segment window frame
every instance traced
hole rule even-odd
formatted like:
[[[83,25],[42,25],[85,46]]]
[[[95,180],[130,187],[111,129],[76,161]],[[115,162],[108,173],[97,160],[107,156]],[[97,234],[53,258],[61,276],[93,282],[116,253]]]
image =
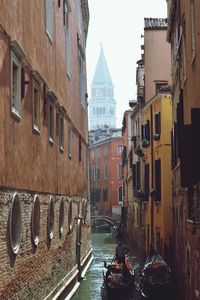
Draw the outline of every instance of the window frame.
[[[122,161],[118,163],[118,177],[120,180],[123,176],[123,165]]]
[[[118,145],[117,150],[117,154],[120,155],[123,153],[124,146],[122,145]]]
[[[32,211],[31,220],[31,224],[32,240],[35,246],[37,246],[39,242],[40,224],[40,219],[41,215],[40,210],[40,201],[38,195],[35,195],[33,202]]]
[[[51,145],[55,144],[54,143],[55,137],[55,102],[57,101],[57,97],[55,95],[52,91],[48,91],[47,93],[48,107],[48,140]]]
[[[71,7],[69,2],[68,0],[64,0],[63,3],[64,16],[65,34],[65,47],[66,65],[66,72],[69,79],[71,78],[71,30],[69,16],[71,11]]]
[[[79,42],[78,47],[78,56],[79,74],[79,91],[80,103],[84,110],[86,110],[85,88],[85,75],[84,71],[85,59],[85,55],[84,50],[81,44]]]
[[[121,185],[118,189],[118,203],[121,204],[123,203],[123,188]],[[120,202],[120,190],[121,192],[121,199],[122,199]]]
[[[40,125],[41,127],[40,118],[40,110],[41,94],[41,88],[39,84],[36,80],[37,79],[33,78],[32,85],[32,92],[33,114],[33,132],[38,133],[39,135],[40,131]],[[36,111],[37,116],[35,119],[35,91],[36,89],[38,94],[37,105],[37,113]]]
[[[15,255],[19,252],[22,236],[22,212],[19,194],[18,193],[14,193],[13,196],[10,209],[9,218],[9,232],[10,244],[13,254],[15,254]],[[17,229],[17,233],[16,231]]]
[[[71,161],[72,158],[72,129],[70,125],[68,128],[68,156]]]
[[[21,61],[13,51],[11,51],[11,114],[18,120],[22,119],[21,118],[21,100],[22,102],[21,95],[21,68]],[[13,72],[13,68],[14,64],[17,68],[17,70],[16,87],[14,87]],[[16,89],[16,91],[13,90]]]
[[[55,216],[54,201],[52,197],[50,197],[48,206],[47,221],[47,233],[48,239],[51,241],[52,240],[54,236],[55,226]]]
[[[64,134],[65,136],[65,116],[67,111],[66,110],[63,106],[59,106],[59,149],[61,153],[64,153],[64,150],[65,146],[64,148],[65,139]]]
[[[53,39],[53,1],[51,0],[45,0],[45,30],[48,37],[51,43],[52,43]],[[50,8],[50,14],[49,12],[48,8],[49,10]],[[48,6],[51,5],[50,7]],[[49,27],[50,25],[50,29]]]

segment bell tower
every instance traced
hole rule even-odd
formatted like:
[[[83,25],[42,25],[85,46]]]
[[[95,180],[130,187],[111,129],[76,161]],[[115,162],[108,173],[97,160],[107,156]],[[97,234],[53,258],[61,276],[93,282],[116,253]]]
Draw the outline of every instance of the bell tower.
[[[89,130],[95,130],[99,128],[116,128],[116,102],[114,98],[114,87],[111,78],[109,70],[107,64],[102,46],[100,52],[100,53],[93,79],[91,86],[91,97],[89,103]]]

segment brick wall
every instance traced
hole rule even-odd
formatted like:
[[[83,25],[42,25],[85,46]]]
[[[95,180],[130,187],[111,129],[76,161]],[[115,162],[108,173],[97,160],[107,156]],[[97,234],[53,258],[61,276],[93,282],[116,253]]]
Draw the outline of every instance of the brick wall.
[[[64,229],[63,234],[60,238],[59,229],[59,206],[61,197],[47,194],[39,194],[41,218],[40,219],[40,228],[39,243],[37,247],[33,245],[31,237],[31,217],[34,195],[29,193],[22,192],[18,193],[20,198],[22,213],[22,235],[20,249],[16,256],[12,252],[9,240],[9,212],[11,205],[13,196],[13,192],[0,192],[0,213],[1,217],[0,226],[0,232],[1,236],[0,249],[1,254],[0,259],[1,272],[0,289],[0,299],[19,299],[21,300],[36,299],[40,300],[44,298],[57,286],[76,264],[76,238],[77,230],[76,219],[78,215],[78,206],[82,199],[75,197],[71,198],[67,197],[63,197],[64,203]],[[49,198],[53,196],[55,217],[54,226],[54,236],[50,244],[48,241],[47,232],[47,217]],[[86,255],[91,248],[89,219],[82,228],[83,245],[82,256]],[[68,209],[70,200],[72,203],[72,208],[73,230],[69,234],[68,223]]]

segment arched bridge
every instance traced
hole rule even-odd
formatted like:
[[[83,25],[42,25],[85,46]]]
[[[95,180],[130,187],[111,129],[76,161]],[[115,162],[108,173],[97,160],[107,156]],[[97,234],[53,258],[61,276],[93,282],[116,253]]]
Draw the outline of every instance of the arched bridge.
[[[96,221],[103,221],[108,223],[113,226],[117,224],[117,222],[114,218],[104,215],[94,215],[96,216],[92,216],[91,219],[92,223],[94,223]]]

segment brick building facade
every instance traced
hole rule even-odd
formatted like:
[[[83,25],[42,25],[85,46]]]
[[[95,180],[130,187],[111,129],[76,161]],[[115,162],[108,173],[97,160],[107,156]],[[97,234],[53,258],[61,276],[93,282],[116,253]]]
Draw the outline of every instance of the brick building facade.
[[[0,20],[0,97],[1,101],[0,112],[1,121],[0,130],[0,214],[1,218],[0,225],[0,262],[1,266],[0,299],[58,299],[69,294],[79,285],[78,279],[91,258],[90,217],[87,211],[89,207],[88,197],[87,116],[85,49],[89,16],[88,4],[86,0],[78,1],[31,1],[10,1],[1,1]]]
[[[171,67],[172,77],[172,109],[173,117],[172,140],[172,184],[173,206],[173,233],[174,263],[179,283],[181,294],[181,299],[194,300],[200,299],[200,182],[200,145],[199,141],[200,121],[200,91],[199,86],[200,64],[200,44],[199,35],[200,23],[199,19],[200,13],[200,5],[199,1],[193,0],[188,1],[184,0],[176,1],[176,0],[167,1],[168,5],[168,18],[169,22],[167,38],[171,45],[172,61]]]
[[[90,184],[91,204],[92,212],[93,214],[97,213],[102,214],[113,216],[121,214],[122,198],[122,161],[123,141],[120,129],[113,129],[107,136],[103,136],[98,140],[91,143],[91,139],[89,148],[90,154]],[[92,133],[90,131],[90,136]],[[104,131],[98,130],[102,132]]]

